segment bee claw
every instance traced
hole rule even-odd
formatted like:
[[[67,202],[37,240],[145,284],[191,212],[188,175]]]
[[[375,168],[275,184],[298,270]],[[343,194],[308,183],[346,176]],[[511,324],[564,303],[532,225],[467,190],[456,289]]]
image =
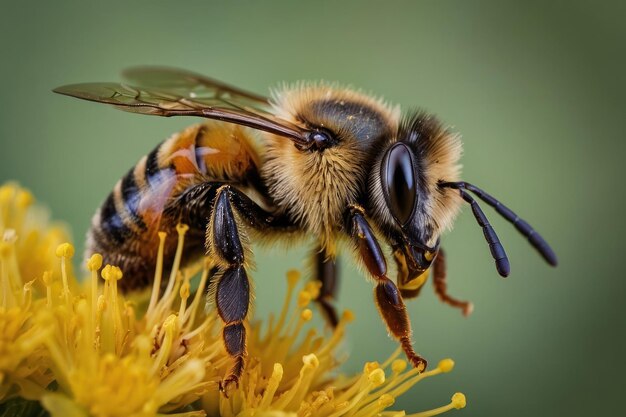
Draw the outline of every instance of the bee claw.
[[[474,307],[473,303],[469,302],[468,302],[464,305],[463,310],[463,316],[467,317],[473,313]]]
[[[407,357],[411,363],[413,367],[417,369],[420,373],[426,370],[428,364],[427,360],[422,357],[413,351],[408,340],[409,339],[404,338],[401,340],[401,344],[407,355]]]
[[[427,367],[427,361],[421,357],[417,356],[418,357],[413,357],[411,358],[411,362],[414,368],[418,369],[420,373],[425,371]]]
[[[235,376],[229,376],[229,377],[219,382],[219,391],[226,397],[224,398],[229,398],[228,393],[233,387],[233,383],[234,385],[234,389],[238,389],[239,385],[239,381],[237,377]]]

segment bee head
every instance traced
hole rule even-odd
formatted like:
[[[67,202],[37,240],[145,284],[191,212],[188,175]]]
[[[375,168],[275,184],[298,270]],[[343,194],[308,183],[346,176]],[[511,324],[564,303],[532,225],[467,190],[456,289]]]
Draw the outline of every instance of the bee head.
[[[513,224],[521,234],[528,238],[529,242],[550,265],[557,265],[557,257],[546,241],[526,222],[495,198],[478,187],[463,181],[459,181],[461,146],[459,138],[442,127],[434,117],[416,111],[401,120],[397,135],[385,144],[370,175],[370,195],[373,206],[370,211],[379,225],[382,233],[386,234],[396,254],[405,258],[413,276],[417,276],[428,269],[438,250],[440,233],[450,228],[463,200],[471,205],[472,212],[486,239],[498,273],[504,277],[509,275],[510,267],[506,253],[489,221],[472,194],[494,208],[500,215]]]
[[[423,271],[428,269],[438,250],[439,237],[443,231],[450,227],[459,209],[462,200],[451,190],[439,188],[440,181],[455,181],[459,178],[460,167],[458,163],[461,153],[461,144],[458,137],[442,127],[435,118],[422,112],[413,112],[403,118],[395,135],[382,145],[369,178],[370,212],[381,230],[393,244],[395,250],[401,250],[407,259],[411,259],[415,269]]]

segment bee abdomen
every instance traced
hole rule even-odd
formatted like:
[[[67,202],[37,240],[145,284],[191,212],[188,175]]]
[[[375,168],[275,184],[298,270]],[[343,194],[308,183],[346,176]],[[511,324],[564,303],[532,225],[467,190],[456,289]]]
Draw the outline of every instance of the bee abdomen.
[[[204,228],[208,216],[185,216],[191,206],[202,205],[203,201],[193,201],[182,208],[180,196],[191,187],[206,182],[215,181],[242,184],[255,181],[258,177],[258,166],[260,159],[252,143],[252,138],[240,127],[214,122],[206,124],[192,126],[164,141],[138,162],[117,184],[94,216],[87,240],[87,257],[96,252],[102,254],[106,263],[119,266],[127,278],[123,284],[126,289],[138,288],[147,285],[153,277],[159,241],[157,232],[163,231],[167,233],[164,251],[165,264],[169,264],[175,253],[177,241],[175,225],[182,220],[192,228],[187,234],[185,241],[185,258],[197,258],[204,253]],[[203,200],[212,198],[204,195]]]
[[[156,177],[162,169],[158,166],[157,154],[161,145],[158,145],[149,155],[145,156],[117,182],[115,186],[93,218],[91,229],[88,236],[87,247],[87,255],[96,252],[104,254],[118,251],[122,249],[129,250],[132,242],[138,240],[150,230],[146,217],[147,213],[145,201],[150,201],[152,192],[151,183],[156,186]],[[105,260],[109,263],[114,263],[115,259]]]
[[[113,243],[120,244],[124,243],[131,231],[129,227],[125,224],[117,210],[115,201],[116,199],[112,192],[107,198],[95,218],[92,227],[99,229],[103,235],[108,237]]]

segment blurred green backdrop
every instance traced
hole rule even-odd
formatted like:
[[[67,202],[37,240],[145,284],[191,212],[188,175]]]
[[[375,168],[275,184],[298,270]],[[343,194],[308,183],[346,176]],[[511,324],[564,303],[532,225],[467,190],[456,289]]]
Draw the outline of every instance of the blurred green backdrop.
[[[55,95],[49,90],[65,83],[116,80],[121,68],[138,64],[164,64],[191,69],[260,93],[282,81],[327,79],[351,84],[381,94],[397,104],[428,108],[464,135],[464,179],[479,184],[523,215],[553,244],[562,262],[557,270],[547,267],[514,229],[492,212],[487,211],[509,253],[513,272],[507,280],[497,276],[480,231],[466,207],[444,243],[448,253],[450,289],[454,295],[473,300],[477,308],[469,319],[437,301],[429,287],[410,307],[418,350],[434,363],[445,356],[457,361],[454,373],[426,381],[395,405],[417,411],[447,402],[453,391],[466,392],[469,407],[458,415],[477,416],[616,415],[623,406],[625,360],[625,282],[623,268],[623,194],[625,59],[625,2],[530,1],[505,4],[500,1],[323,2],[185,1],[86,2],[82,1],[3,2],[0,17],[0,180],[17,179],[50,206],[53,217],[70,222],[76,242],[81,243],[91,216],[121,174],[159,141],[194,121],[144,117]],[[384,359],[396,346],[387,336],[371,299],[371,285],[346,262],[339,306],[355,310],[357,320],[350,328],[346,349],[352,353],[345,368],[357,371],[365,360]],[[257,314],[265,317],[284,293],[284,271],[302,265],[303,250],[288,252],[258,251]]]

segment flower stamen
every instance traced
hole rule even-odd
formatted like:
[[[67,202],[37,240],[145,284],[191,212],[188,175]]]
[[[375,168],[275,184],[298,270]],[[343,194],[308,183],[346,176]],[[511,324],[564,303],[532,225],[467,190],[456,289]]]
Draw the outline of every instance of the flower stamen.
[[[450,403],[444,406],[440,407],[430,410],[422,412],[407,415],[406,417],[430,417],[442,414],[453,409],[463,409],[466,405],[466,399],[464,394],[460,393],[455,393],[452,397]]]

